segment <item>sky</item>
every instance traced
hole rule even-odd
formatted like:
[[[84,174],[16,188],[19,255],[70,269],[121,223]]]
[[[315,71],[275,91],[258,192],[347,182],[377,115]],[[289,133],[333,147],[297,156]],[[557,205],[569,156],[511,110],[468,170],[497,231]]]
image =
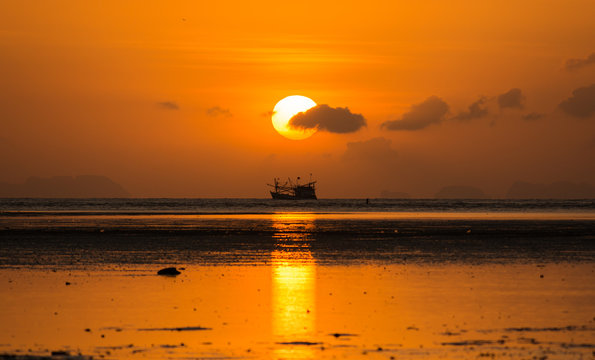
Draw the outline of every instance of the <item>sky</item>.
[[[378,197],[383,190],[406,193],[416,197],[430,197],[445,186],[473,186],[494,197],[502,197],[514,182],[550,183],[560,181],[595,183],[595,4],[592,0],[460,1],[344,1],[340,2],[216,1],[0,1],[0,182],[20,183],[31,177],[103,175],[122,185],[134,197],[267,197],[273,177],[312,177],[317,180],[319,198]],[[277,133],[270,122],[273,108],[278,101],[291,95],[307,96],[320,105],[310,118],[295,119],[295,126],[317,128],[316,134],[304,140],[290,140]]]

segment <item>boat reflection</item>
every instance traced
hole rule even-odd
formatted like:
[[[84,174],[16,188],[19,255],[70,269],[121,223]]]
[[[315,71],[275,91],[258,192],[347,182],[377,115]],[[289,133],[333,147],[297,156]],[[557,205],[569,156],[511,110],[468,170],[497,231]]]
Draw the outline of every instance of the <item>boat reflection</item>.
[[[272,274],[272,321],[273,337],[277,343],[282,343],[311,341],[314,336],[316,328],[316,300],[315,295],[316,265],[310,249],[311,233],[315,225],[313,216],[304,214],[278,214],[273,217],[273,226],[275,230],[276,248],[271,254]],[[311,346],[295,345],[284,345],[275,349],[275,355],[279,358],[312,358],[314,354]]]

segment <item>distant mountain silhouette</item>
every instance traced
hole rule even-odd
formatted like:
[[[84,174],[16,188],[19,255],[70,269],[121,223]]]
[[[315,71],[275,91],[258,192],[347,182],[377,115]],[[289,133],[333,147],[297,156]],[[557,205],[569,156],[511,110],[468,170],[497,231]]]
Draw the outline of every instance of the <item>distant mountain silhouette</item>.
[[[406,199],[410,198],[410,194],[403,192],[391,191],[387,190],[383,190],[380,194],[380,198],[389,199]]]
[[[73,177],[67,176],[59,176],[48,178],[30,177],[24,183],[16,184],[0,183],[0,197],[7,197],[11,198],[20,197],[47,198],[106,198],[129,197],[129,193],[120,185],[105,176],[87,175]]]
[[[444,187],[439,191],[435,194],[435,198],[442,199],[482,199],[487,198],[485,194],[481,189],[471,186],[462,186],[448,186]]]
[[[550,184],[537,184],[519,181],[514,183],[509,189],[507,193],[507,198],[516,199],[595,199],[595,186],[587,183],[557,182]]]

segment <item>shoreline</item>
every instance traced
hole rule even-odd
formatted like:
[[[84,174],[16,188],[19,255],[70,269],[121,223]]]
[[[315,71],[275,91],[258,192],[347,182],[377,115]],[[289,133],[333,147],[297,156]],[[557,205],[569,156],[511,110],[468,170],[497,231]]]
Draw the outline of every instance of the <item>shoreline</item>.
[[[555,211],[529,210],[519,209],[515,211],[504,210],[498,211],[493,210],[489,211],[479,209],[475,211],[464,210],[424,211],[264,211],[260,212],[248,211],[225,212],[217,211],[154,211],[150,210],[142,211],[117,211],[113,210],[97,211],[64,210],[58,211],[0,211],[0,218],[24,220],[30,218],[34,218],[47,220],[58,219],[65,217],[111,219],[131,219],[140,220],[163,219],[181,220],[202,219],[253,219],[296,218],[308,218],[326,220],[418,220],[554,220],[595,220],[595,211],[590,209],[582,211],[568,211],[561,209]]]
[[[308,252],[312,260],[322,264],[352,264],[364,262],[426,264],[431,263],[553,263],[558,262],[595,263],[595,221],[575,220],[405,220],[401,221],[369,220],[312,220],[291,218],[280,221],[260,220],[205,220],[189,223],[172,222],[158,223],[101,223],[93,222],[60,224],[56,222],[31,224],[18,228],[1,230],[0,267],[71,264],[76,266],[88,264],[164,263],[247,264],[266,264],[272,252],[279,251],[295,257]]]

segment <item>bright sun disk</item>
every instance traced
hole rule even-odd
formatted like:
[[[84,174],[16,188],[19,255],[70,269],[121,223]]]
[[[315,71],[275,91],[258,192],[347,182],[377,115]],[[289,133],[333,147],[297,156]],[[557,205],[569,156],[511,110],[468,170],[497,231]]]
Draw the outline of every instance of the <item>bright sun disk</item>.
[[[317,129],[300,129],[289,127],[288,124],[289,120],[295,115],[301,112],[304,112],[317,105],[314,101],[307,97],[298,95],[292,95],[280,100],[275,106],[273,110],[272,121],[275,130],[285,137],[294,140],[301,140],[309,137],[315,133]]]

